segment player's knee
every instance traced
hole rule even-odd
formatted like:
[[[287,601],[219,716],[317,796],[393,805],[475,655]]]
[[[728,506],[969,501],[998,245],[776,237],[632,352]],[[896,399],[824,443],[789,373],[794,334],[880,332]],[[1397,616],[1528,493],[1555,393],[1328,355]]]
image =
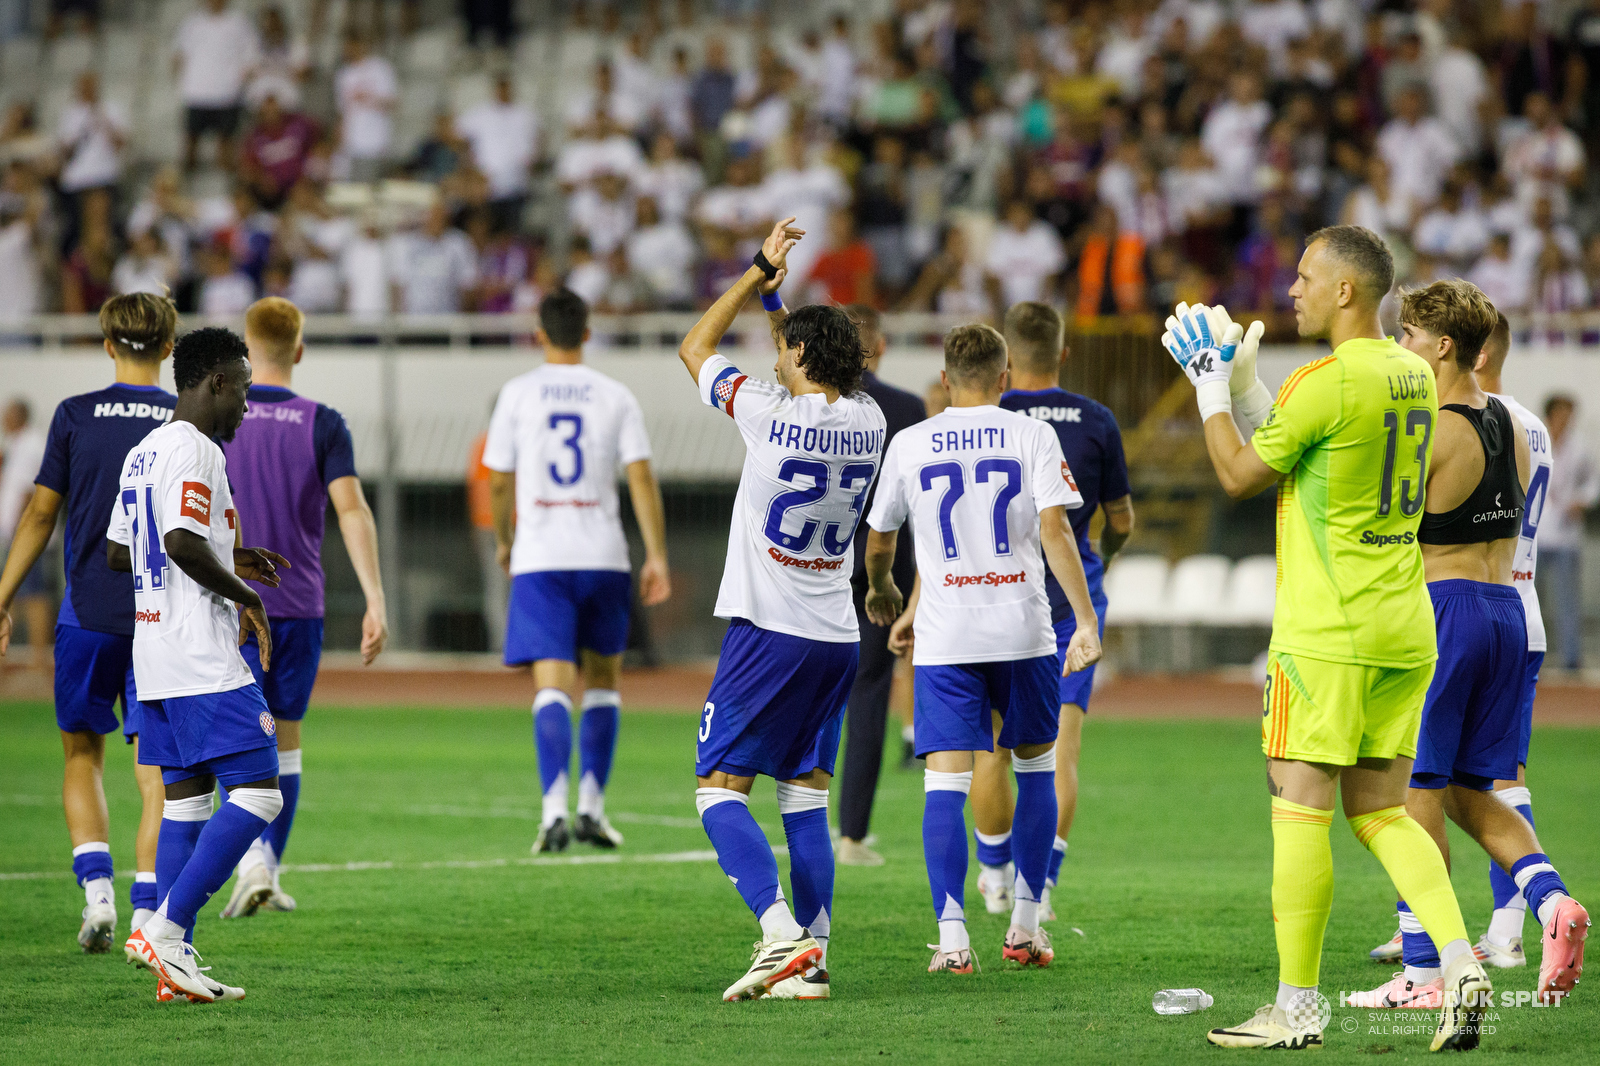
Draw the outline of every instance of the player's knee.
[[[283,795],[279,788],[250,788],[241,787],[232,789],[227,801],[270,823],[275,819],[283,808]]]
[[[99,763],[103,762],[104,752],[104,737],[91,731],[61,732],[64,753],[67,760],[90,760]]]
[[[182,798],[164,800],[162,814],[164,820],[176,822],[202,822],[208,820],[212,813],[212,797],[210,793]]]
[[[777,799],[779,810],[782,815],[796,814],[818,809],[827,810],[829,791],[780,781],[776,786]]]
[[[1056,766],[1056,752],[1054,746],[1023,745],[1012,751],[1011,759],[1013,770],[1018,773],[1054,773]],[[1031,756],[1024,753],[1033,752]]]

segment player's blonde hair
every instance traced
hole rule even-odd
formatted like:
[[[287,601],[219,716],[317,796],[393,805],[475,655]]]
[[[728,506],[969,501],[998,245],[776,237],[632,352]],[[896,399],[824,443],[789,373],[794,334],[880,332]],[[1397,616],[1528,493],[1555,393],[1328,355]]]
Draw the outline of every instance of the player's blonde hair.
[[[1401,295],[1400,321],[1423,330],[1436,337],[1449,337],[1453,343],[1453,359],[1459,369],[1471,371],[1484,345],[1500,320],[1499,312],[1481,289],[1467,281],[1452,278],[1436,281],[1424,288],[1406,292]]]
[[[1014,305],[1006,312],[1004,323],[1004,336],[1013,360],[1033,372],[1048,372],[1056,368],[1057,360],[1065,344],[1065,330],[1063,318],[1055,309],[1044,303],[1025,301]]]
[[[1007,365],[1007,346],[1004,336],[997,330],[987,324],[976,323],[952,328],[946,336],[944,346],[946,373],[952,382],[963,385],[980,381],[990,376],[997,378]]]
[[[267,297],[257,301],[248,308],[245,318],[245,336],[258,351],[253,351],[252,356],[264,357],[275,363],[291,364],[302,337],[304,315],[296,305],[282,297]]]
[[[158,361],[164,357],[173,344],[178,324],[178,315],[174,302],[166,296],[149,293],[132,293],[110,297],[102,306],[99,315],[99,325],[104,338],[109,341],[118,355],[135,360]]]

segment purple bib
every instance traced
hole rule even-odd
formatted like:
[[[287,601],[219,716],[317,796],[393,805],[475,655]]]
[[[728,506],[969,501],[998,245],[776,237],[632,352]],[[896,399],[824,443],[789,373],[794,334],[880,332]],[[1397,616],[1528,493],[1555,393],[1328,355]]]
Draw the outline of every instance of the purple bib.
[[[255,584],[269,618],[321,618],[324,613],[324,574],[320,558],[328,500],[313,441],[317,402],[297,396],[274,403],[250,399],[244,420],[233,441],[226,445],[227,468],[243,530],[245,546],[270,548],[286,558],[292,567],[279,570],[280,586],[275,589]]]

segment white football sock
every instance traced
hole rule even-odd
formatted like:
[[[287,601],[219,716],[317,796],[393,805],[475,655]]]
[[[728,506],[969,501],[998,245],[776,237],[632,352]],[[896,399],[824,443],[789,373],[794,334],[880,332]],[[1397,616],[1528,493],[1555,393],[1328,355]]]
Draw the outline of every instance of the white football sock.
[[[600,787],[593,772],[586,772],[581,776],[578,787],[577,814],[586,815],[598,820],[604,817],[604,792]]]
[[[759,920],[763,933],[763,941],[794,941],[801,938],[804,931],[795,919],[786,902],[781,896],[761,915]]]
[[[1296,998],[1307,991],[1316,992],[1316,986],[1305,987],[1289,985],[1280,981],[1275,1004],[1279,1010],[1288,1011],[1295,1002]]]
[[[1403,971],[1405,979],[1416,985],[1422,985],[1439,977],[1442,971],[1440,967],[1425,967],[1405,965]]]
[[[86,903],[91,906],[114,904],[115,889],[111,878],[100,877],[89,880],[84,883],[84,888]]]
[[[566,819],[569,813],[568,802],[568,773],[563,770],[556,777],[542,799],[542,813],[541,822],[542,826],[548,826],[558,819]]]
[[[1473,954],[1471,944],[1465,939],[1456,939],[1441,947],[1439,951],[1441,962],[1441,969],[1448,969],[1456,959],[1464,955],[1469,956]]]
[[[182,943],[186,932],[185,928],[167,918],[167,904],[164,899],[158,910],[145,921],[141,929],[146,939],[156,946],[175,946]]]
[[[970,950],[970,940],[965,921],[960,919],[938,921],[939,937],[939,950],[948,953],[966,950]]]
[[[1509,947],[1513,941],[1521,938],[1527,913],[1526,903],[1519,894],[1507,907],[1496,909],[1493,913],[1487,932],[1487,938],[1490,943],[1503,947]]]
[[[270,850],[263,840],[257,838],[249,847],[238,863],[237,870],[241,876],[258,867],[264,867],[270,870],[273,864],[268,860],[268,854]]]
[[[829,945],[831,928],[831,918],[827,909],[822,907],[806,928],[818,943],[822,951],[822,957],[816,965],[822,969],[826,969],[827,954]]]
[[[1030,933],[1036,933],[1039,928],[1038,909],[1040,904],[1036,901],[1024,898],[1021,888],[1023,884],[1019,877],[1019,889],[1014,897],[1014,902],[1011,922],[1012,926],[1019,927]]]

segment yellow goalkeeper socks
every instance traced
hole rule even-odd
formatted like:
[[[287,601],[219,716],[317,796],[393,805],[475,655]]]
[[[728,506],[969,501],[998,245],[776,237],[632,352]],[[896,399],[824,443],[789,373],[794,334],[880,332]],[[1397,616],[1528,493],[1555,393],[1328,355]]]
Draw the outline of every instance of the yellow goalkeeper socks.
[[[1332,903],[1333,871],[1329,833],[1333,811],[1313,809],[1274,796],[1270,802],[1274,847],[1272,895],[1276,939],[1280,961],[1280,982],[1301,988],[1314,988],[1318,983],[1322,942]]]
[[[1357,838],[1383,865],[1399,893],[1435,944],[1443,952],[1448,944],[1468,938],[1464,922],[1440,849],[1432,838],[1400,805],[1349,818],[1349,823]]]

